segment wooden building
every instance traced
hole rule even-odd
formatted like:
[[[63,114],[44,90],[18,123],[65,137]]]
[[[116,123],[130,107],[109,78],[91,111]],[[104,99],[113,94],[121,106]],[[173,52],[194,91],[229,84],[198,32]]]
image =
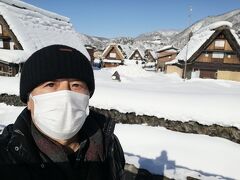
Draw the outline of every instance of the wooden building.
[[[160,69],[161,71],[165,71],[165,63],[171,61],[176,58],[176,57],[179,52],[180,51],[176,48],[172,46],[166,46],[160,49],[161,50],[156,51],[157,57],[157,69]]]
[[[93,64],[94,58],[94,53],[96,49],[96,48],[90,45],[85,45],[85,47],[87,51],[89,54],[92,65]]]
[[[129,57],[130,60],[144,60],[144,51],[137,48],[138,49],[134,49],[134,50],[130,56]]]
[[[124,55],[122,52],[122,50],[118,44],[113,43],[109,45],[108,45],[104,51],[102,55],[103,59],[102,61],[103,63],[103,67],[115,67],[119,65],[123,64],[125,56]]]
[[[10,28],[8,24],[1,14],[0,17],[0,50],[15,50],[18,49],[22,50],[23,49],[21,45],[15,35]],[[1,56],[2,53],[4,52],[0,53],[0,74],[2,76],[14,76],[18,73],[22,66],[22,64],[20,63],[16,63],[9,61],[5,61]],[[6,55],[6,51],[5,52]]]
[[[104,59],[102,57],[104,50],[99,49],[95,49],[94,54],[94,59]]]
[[[202,43],[198,45],[199,47],[195,50],[190,49],[190,50],[191,54],[188,56],[187,61],[183,61],[183,56],[177,56],[178,63],[173,64],[182,70],[183,74],[184,67],[186,64],[186,77],[189,78],[198,77],[203,78],[220,79],[233,80],[240,81],[240,41],[236,33],[231,28],[231,23],[222,21],[224,22],[213,23],[215,24],[211,25],[207,29],[209,37],[205,38],[206,39]],[[193,41],[198,40],[197,36],[204,38],[199,34],[190,40],[188,44],[189,48],[194,45],[198,43]],[[180,55],[186,55],[186,45]]]
[[[145,58],[147,62],[156,62],[157,58],[157,57],[156,53],[152,50],[150,49],[146,49],[144,53],[145,54],[144,57]]]
[[[156,51],[157,56],[157,60],[161,62],[168,62],[174,59],[175,59],[175,58],[177,55],[179,51],[178,49],[172,46],[165,46],[167,47],[163,47],[162,49]]]
[[[38,8],[34,6],[30,6],[26,3],[18,0],[13,0],[9,1],[0,1],[0,69],[0,76],[14,76],[20,72],[23,65],[30,55],[37,50],[49,45],[56,44],[61,44],[71,46],[81,51],[85,55],[89,58],[89,55],[83,45],[80,38],[77,33],[73,28],[72,24],[69,22],[69,18]]]

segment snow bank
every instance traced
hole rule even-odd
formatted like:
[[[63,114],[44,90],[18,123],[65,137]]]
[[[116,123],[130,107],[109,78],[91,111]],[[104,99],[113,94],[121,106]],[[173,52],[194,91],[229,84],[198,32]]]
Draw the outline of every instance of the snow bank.
[[[207,125],[216,124],[223,126],[234,126],[240,128],[240,120],[239,122],[240,113],[238,107],[240,96],[240,83],[238,82],[219,80],[211,80],[195,79],[184,81],[176,75],[166,75],[161,73],[147,72],[136,66],[118,66],[120,67],[99,70],[95,71],[96,83],[96,88],[95,93],[91,99],[90,104],[98,108],[109,109],[115,109],[123,113],[130,112],[134,112],[139,115],[143,114],[173,120],[177,120],[185,122],[191,120]],[[111,75],[117,70],[120,75],[121,82],[112,81]]]
[[[21,112],[24,108],[25,107],[21,107],[9,106],[3,103],[0,103],[0,130],[7,125],[10,124],[14,123],[16,119]]]
[[[90,100],[90,105],[97,108],[110,109],[115,109],[123,113],[130,112],[135,112],[136,114],[154,116],[161,118],[186,122],[190,120],[198,122],[201,124],[208,125],[217,124],[223,126],[234,126],[240,129],[240,123],[239,119],[240,115],[239,107],[240,91],[240,82],[206,79],[194,79],[184,81],[175,74],[168,74],[149,72],[142,69],[140,65],[133,65],[119,66],[115,68],[106,68],[99,70],[94,70],[96,85],[95,93]],[[19,94],[19,77],[12,78],[6,77],[0,77],[0,93]],[[117,70],[120,76],[121,82],[115,81],[112,80],[112,74]]]
[[[171,131],[161,127],[152,127],[140,125],[127,125],[119,124],[116,126],[115,133],[119,138],[124,150],[126,160],[129,164],[133,164],[137,167],[146,169],[155,174],[163,174],[169,178],[178,179],[186,179],[187,176],[194,177],[198,179],[225,179],[229,178],[240,179],[240,171],[237,169],[240,162],[240,145],[221,138],[211,137],[205,135],[187,134]]]
[[[5,93],[11,95],[19,95],[20,78],[19,76],[15,77],[8,77],[0,76],[0,94],[4,94]]]

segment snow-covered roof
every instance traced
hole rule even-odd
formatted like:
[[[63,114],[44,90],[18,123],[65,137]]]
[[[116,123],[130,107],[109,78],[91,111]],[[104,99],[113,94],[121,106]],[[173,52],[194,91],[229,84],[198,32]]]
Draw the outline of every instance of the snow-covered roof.
[[[124,53],[125,53],[127,57],[125,58],[129,58],[133,50],[133,48],[131,46],[127,45],[118,44],[118,47],[119,45]]]
[[[0,13],[6,21],[13,32],[24,49],[22,53],[16,53],[17,55],[15,59],[12,50],[0,50],[1,54],[0,59],[7,62],[13,62],[17,63],[25,61],[27,57],[37,50],[49,45],[56,44],[62,44],[70,46],[75,48],[82,52],[84,55],[90,59],[88,53],[85,48],[82,44],[77,32],[74,30],[73,25],[69,22],[69,18],[44,10],[21,1],[17,0],[0,0]],[[4,54],[1,53],[4,51]]]
[[[177,48],[176,48],[172,45],[168,45],[166,46],[165,46],[155,52],[158,52],[156,53],[161,52],[167,50],[170,52],[177,52],[178,51]]]
[[[134,51],[138,51],[140,54],[142,58],[144,58],[144,54],[145,54],[143,49],[137,48],[135,48],[129,56],[128,58],[129,58],[136,52]]]
[[[116,50],[121,57],[124,58],[123,54],[122,53],[117,44],[113,43],[110,43],[105,49],[102,54],[103,57],[107,56],[107,52],[108,54],[109,52],[113,46],[114,48],[115,46]]]
[[[182,60],[185,61],[189,59],[202,45],[204,43],[210,38],[218,27],[226,26],[230,28],[232,27],[232,23],[231,23],[227,21],[219,21],[209,25],[202,28],[197,31],[193,32],[193,35],[189,41],[179,53],[174,60],[171,61],[166,63],[167,64],[173,64],[178,62],[178,60]],[[237,37],[237,35],[234,35],[235,32],[231,30],[232,34],[233,32],[234,37]],[[240,41],[238,40],[237,40],[238,42]]]
[[[155,51],[151,50],[150,52],[153,58],[156,59],[157,59],[157,53],[156,55]]]

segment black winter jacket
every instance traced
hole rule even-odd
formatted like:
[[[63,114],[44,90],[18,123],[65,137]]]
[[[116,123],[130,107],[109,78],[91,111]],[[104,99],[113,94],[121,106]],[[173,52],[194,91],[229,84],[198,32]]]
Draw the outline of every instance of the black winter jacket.
[[[67,162],[55,163],[49,158],[44,153],[40,151],[33,138],[31,131],[31,118],[30,111],[24,109],[17,119],[15,123],[4,128],[2,135],[0,135],[0,179],[12,180],[10,179],[19,180],[33,180],[38,179],[65,180],[69,179],[74,180],[74,179],[87,180],[120,180],[124,178],[124,168],[125,160],[121,146],[117,138],[113,133],[115,123],[111,120],[102,115],[95,112],[91,111],[80,131],[81,142],[85,142],[95,135],[97,131],[101,130],[103,139],[102,139],[104,150],[104,158],[100,161],[86,161],[85,155],[88,150],[88,146],[87,145],[75,155],[74,164]]]

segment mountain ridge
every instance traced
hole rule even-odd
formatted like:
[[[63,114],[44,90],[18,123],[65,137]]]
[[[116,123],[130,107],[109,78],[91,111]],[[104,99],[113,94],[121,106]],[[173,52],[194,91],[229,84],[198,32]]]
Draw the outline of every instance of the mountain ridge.
[[[240,9],[236,9],[219,15],[209,16],[195,22],[188,27],[182,30],[183,31],[172,29],[168,30],[164,29],[156,31],[143,33],[135,37],[122,37],[110,38],[91,36],[79,33],[80,38],[82,39],[83,43],[94,46],[98,49],[103,49],[110,43],[116,43],[136,47],[141,47],[150,48],[154,50],[160,49],[164,46],[168,45],[172,45],[180,49],[187,43],[188,36],[190,32],[194,32],[205,26],[218,21],[230,21],[233,25],[233,29],[240,34]]]

